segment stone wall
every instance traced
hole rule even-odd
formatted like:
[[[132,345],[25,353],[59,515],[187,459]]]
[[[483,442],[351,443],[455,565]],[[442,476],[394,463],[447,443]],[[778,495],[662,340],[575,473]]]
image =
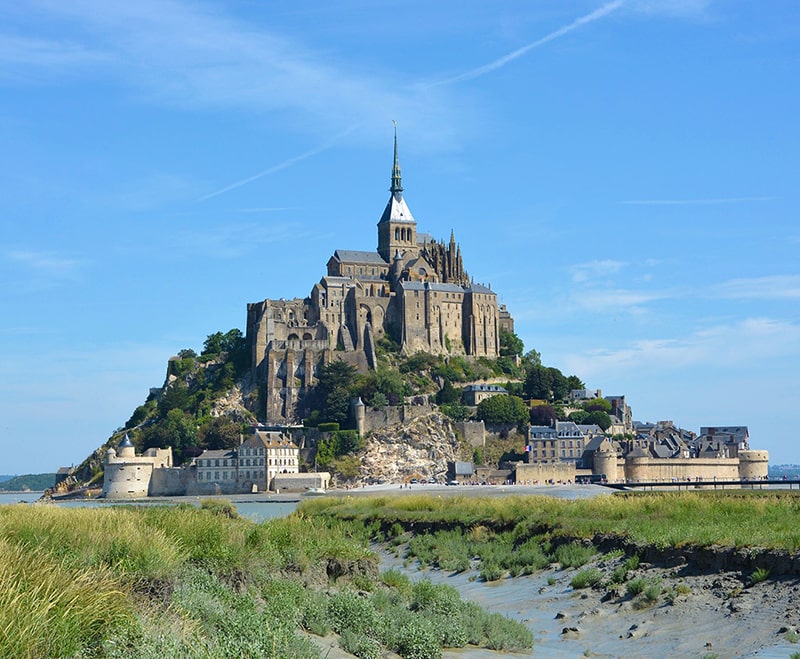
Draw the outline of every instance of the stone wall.
[[[279,474],[274,477],[272,483],[272,489],[277,492],[302,492],[313,488],[326,490],[329,487],[331,478],[329,472],[315,472],[313,473],[283,474]]]
[[[158,468],[153,470],[150,483],[149,496],[177,496],[184,495],[187,490],[187,483],[195,475],[193,469],[183,468]]]
[[[430,414],[434,409],[432,405],[428,403],[420,405],[385,406],[377,409],[367,406],[365,410],[365,421],[364,434],[394,425],[407,423]]]
[[[483,421],[464,421],[455,423],[455,427],[467,444],[474,448],[485,447],[485,427]]]
[[[629,459],[625,461],[624,471],[627,482],[650,482],[657,481],[664,482],[694,480],[739,480],[739,458],[694,458],[682,459],[678,458],[666,459],[646,458],[642,457]]]
[[[575,464],[563,462],[552,462],[548,463],[534,463],[528,464],[522,463],[518,463],[516,469],[516,484],[528,484],[543,483],[551,480],[556,481],[574,481],[576,475]]]

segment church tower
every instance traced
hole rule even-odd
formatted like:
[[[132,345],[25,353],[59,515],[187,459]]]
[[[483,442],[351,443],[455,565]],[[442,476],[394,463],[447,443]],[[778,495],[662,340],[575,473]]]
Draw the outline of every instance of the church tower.
[[[418,254],[419,249],[417,244],[416,223],[402,195],[403,191],[398,154],[396,123],[395,121],[394,140],[394,158],[390,188],[391,196],[378,224],[378,253],[387,263],[391,263],[393,258],[398,253],[402,256],[404,261]]]

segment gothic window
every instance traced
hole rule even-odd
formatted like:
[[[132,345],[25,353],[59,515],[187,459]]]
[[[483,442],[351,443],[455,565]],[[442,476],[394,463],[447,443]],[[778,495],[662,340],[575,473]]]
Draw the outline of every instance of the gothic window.
[[[399,240],[399,229],[397,228],[395,228],[395,240]]]

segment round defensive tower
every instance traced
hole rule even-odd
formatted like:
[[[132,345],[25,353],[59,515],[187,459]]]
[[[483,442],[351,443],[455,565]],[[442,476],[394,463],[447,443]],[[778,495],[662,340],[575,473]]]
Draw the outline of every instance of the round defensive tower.
[[[764,450],[743,450],[738,452],[739,464],[739,478],[749,480],[762,480],[768,477],[768,451]]]
[[[605,475],[608,482],[613,482],[617,481],[619,477],[617,463],[617,454],[613,447],[609,441],[603,441],[595,452],[593,462],[593,471],[595,475]]]
[[[106,498],[142,498],[147,496],[153,467],[152,460],[137,458],[135,454],[135,448],[127,433],[119,444],[116,452],[112,446],[106,453],[104,469],[104,479],[102,496]]]

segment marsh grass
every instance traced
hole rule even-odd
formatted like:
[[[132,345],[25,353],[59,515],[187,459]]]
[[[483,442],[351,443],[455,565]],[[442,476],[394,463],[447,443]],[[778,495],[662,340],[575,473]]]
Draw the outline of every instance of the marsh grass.
[[[319,650],[297,630],[325,635],[333,629],[340,633],[346,646],[360,656],[371,657],[388,649],[413,657],[439,657],[443,645],[461,645],[476,636],[469,631],[476,623],[478,643],[530,649],[524,625],[506,619],[489,621],[488,614],[460,600],[455,590],[423,583],[413,584],[400,573],[390,571],[377,579],[377,558],[367,546],[379,523],[353,523],[296,515],[259,524],[240,518],[228,503],[215,500],[202,506],[78,508],[0,506],[0,658],[67,656],[143,659],[170,657],[318,657]]]
[[[333,516],[342,519],[381,520],[384,525],[400,524],[407,529],[411,523],[433,524],[471,529],[481,526],[494,531],[519,529],[548,529],[550,533],[590,538],[599,533],[617,535],[661,547],[691,544],[702,546],[717,544],[725,546],[780,548],[790,550],[800,549],[800,494],[788,491],[743,491],[672,492],[640,493],[572,500],[538,496],[518,496],[483,498],[457,495],[440,498],[422,495],[398,497],[365,497],[306,501],[300,509],[308,514]]]

